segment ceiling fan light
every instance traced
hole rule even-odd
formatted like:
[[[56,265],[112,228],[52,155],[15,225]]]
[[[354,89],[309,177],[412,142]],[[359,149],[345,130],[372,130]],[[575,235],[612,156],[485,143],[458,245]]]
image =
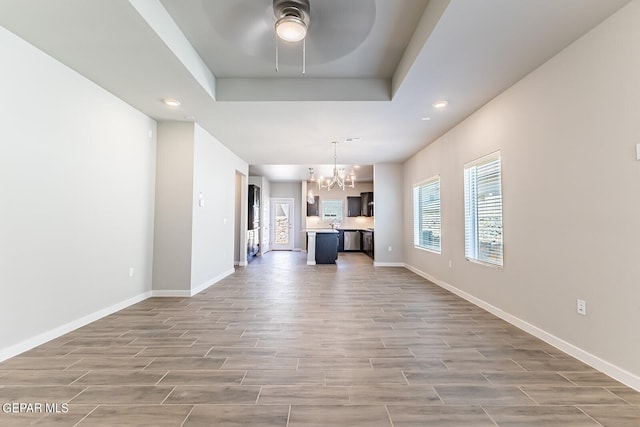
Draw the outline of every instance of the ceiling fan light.
[[[289,42],[298,42],[302,40],[306,37],[307,30],[307,26],[303,20],[294,16],[284,16],[277,20],[275,26],[278,37],[283,40]]]

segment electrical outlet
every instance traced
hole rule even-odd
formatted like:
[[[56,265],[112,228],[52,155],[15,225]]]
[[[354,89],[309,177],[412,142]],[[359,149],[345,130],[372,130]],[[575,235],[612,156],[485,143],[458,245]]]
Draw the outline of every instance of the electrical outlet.
[[[585,300],[577,299],[576,307],[577,311],[577,313],[581,315],[586,316],[586,302]]]
[[[392,246],[388,246],[388,251],[391,252],[392,250]]]

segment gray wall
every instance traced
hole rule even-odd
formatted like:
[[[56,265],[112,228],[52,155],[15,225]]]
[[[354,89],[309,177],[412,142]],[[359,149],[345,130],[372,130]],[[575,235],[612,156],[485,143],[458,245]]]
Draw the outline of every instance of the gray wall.
[[[271,195],[270,193],[271,198],[290,198],[294,199],[294,250],[300,250],[302,247],[302,230],[304,226],[301,214],[301,207],[302,199],[301,194],[302,190],[302,186],[301,182],[271,182],[270,189]]]
[[[640,229],[640,163],[636,160],[635,147],[640,141],[640,56],[638,50],[640,35],[640,1],[627,6],[406,162],[404,196],[405,211],[404,224],[406,263],[494,311],[591,363],[640,388],[640,343],[637,332],[640,319],[640,275],[637,264]],[[503,170],[504,268],[492,268],[464,260],[463,164],[497,150],[501,150]],[[412,185],[440,173],[443,233],[441,255],[412,248]],[[587,316],[576,314],[577,298],[587,300]]]
[[[374,257],[376,265],[403,265],[404,259],[403,210],[404,210],[402,189],[404,180],[402,164],[374,164],[374,173]]]
[[[0,290],[0,360],[20,352],[147,296],[151,288],[155,159],[155,122],[75,72],[0,27],[0,57],[5,58],[0,69],[0,91],[7,102],[0,103],[0,150]]]
[[[193,208],[192,204],[194,159],[194,125],[189,122],[160,122],[158,128],[157,165],[156,174],[155,237],[153,267],[153,290],[172,290],[191,291],[191,253],[192,245],[191,236]]]

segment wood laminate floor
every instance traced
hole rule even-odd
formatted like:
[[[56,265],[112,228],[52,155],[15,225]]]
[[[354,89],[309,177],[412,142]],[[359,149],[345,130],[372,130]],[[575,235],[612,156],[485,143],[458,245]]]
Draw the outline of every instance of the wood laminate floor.
[[[0,364],[0,425],[218,426],[640,426],[640,394],[403,268],[376,268],[364,254],[341,254],[338,265],[307,266],[304,253],[270,252],[193,298],[152,298],[93,323]],[[6,413],[10,403],[58,404],[58,413]]]

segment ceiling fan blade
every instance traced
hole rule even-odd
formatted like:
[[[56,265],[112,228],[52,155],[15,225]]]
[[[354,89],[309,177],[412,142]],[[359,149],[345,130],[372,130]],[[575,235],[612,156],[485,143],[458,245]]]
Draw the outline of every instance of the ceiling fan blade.
[[[325,63],[341,58],[354,50],[365,41],[373,26],[376,14],[375,0],[310,0],[311,17],[308,34],[306,41],[307,61],[309,65]],[[224,39],[240,51],[248,55],[260,58],[266,61],[273,61],[275,49],[275,19],[272,0],[202,0],[202,6],[215,31]],[[286,65],[300,64],[302,44],[279,41],[280,63]]]
[[[308,60],[309,64],[318,64],[332,61],[341,58],[354,50],[366,40],[374,24],[376,15],[375,0],[315,0],[311,0],[311,22],[307,44],[309,55]]]
[[[273,13],[272,0],[202,0],[202,5],[205,12],[214,29],[221,37],[241,51],[251,56],[262,57],[267,52],[271,53],[267,56],[272,59],[275,46],[274,37],[274,31],[275,19]]]

